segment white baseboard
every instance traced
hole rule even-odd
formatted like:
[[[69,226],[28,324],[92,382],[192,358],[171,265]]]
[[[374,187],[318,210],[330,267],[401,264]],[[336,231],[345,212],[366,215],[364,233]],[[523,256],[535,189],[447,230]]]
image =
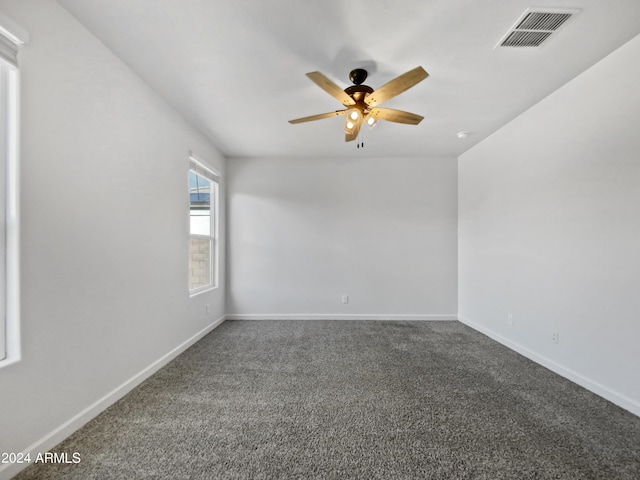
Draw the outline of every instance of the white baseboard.
[[[410,321],[454,321],[458,318],[457,314],[427,314],[423,315],[401,314],[227,314],[227,320],[387,320]]]
[[[458,320],[471,328],[484,334],[496,341],[565,378],[600,396],[640,417],[640,403],[626,396],[614,391],[587,377],[570,369],[511,340],[487,328],[459,315]]]
[[[28,452],[33,459],[40,452],[46,452],[61,442],[124,396],[210,332],[225,321],[226,316],[222,316],[206,327],[116,388],[25,449],[22,453],[26,455]],[[8,480],[29,465],[25,464],[5,464],[0,467],[0,480]]]

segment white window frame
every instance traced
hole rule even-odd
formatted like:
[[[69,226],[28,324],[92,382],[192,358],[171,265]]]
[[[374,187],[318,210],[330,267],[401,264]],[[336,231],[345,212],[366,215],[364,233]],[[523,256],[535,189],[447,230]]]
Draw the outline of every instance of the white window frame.
[[[0,197],[2,201],[0,208],[0,291],[0,368],[18,362],[21,357],[20,345],[19,276],[19,110],[19,73],[17,61],[18,47],[28,41],[28,34],[9,18],[0,13]]]
[[[211,208],[210,213],[211,226],[210,229],[211,235],[208,236],[191,233],[189,223],[189,242],[192,238],[203,239],[209,239],[211,242],[211,249],[209,261],[209,267],[211,283],[191,289],[188,283],[190,297],[218,288],[219,284],[219,193],[221,177],[221,173],[216,169],[205,162],[192,152],[189,153],[189,168],[188,173],[193,172],[205,178],[211,182],[212,188],[210,195]],[[190,223],[191,212],[189,203],[189,207],[188,218]],[[188,254],[190,255],[190,248],[188,248]],[[190,257],[187,262],[191,262]]]

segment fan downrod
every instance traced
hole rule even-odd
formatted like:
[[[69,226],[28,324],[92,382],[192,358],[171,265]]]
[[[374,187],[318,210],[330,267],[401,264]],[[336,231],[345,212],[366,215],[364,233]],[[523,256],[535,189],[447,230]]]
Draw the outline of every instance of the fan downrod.
[[[362,84],[366,79],[369,73],[365,70],[360,68],[356,68],[350,72],[349,77],[350,80],[353,84],[358,85]]]

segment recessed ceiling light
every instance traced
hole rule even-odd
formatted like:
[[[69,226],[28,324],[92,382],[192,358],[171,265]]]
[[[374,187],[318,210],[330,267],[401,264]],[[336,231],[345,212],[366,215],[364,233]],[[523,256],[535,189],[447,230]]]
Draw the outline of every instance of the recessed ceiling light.
[[[467,138],[470,134],[470,132],[462,131],[461,131],[457,133],[457,137],[461,139]]]

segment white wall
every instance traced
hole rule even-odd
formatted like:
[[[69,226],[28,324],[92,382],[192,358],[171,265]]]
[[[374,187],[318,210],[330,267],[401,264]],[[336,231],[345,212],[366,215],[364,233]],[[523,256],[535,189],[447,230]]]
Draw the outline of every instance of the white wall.
[[[459,158],[459,318],[635,413],[640,414],[640,156],[640,88],[640,37],[635,38]],[[513,326],[507,325],[507,313],[513,312]],[[558,344],[551,341],[554,330],[560,335]]]
[[[0,10],[29,31],[31,41],[19,54],[22,84],[21,230],[22,244],[22,362],[0,369],[0,452],[19,452],[31,446],[50,447],[97,410],[84,411],[137,374],[208,327],[225,314],[224,289],[188,299],[188,153],[190,149],[222,171],[226,163],[219,153],[194,131],[116,57],[52,0],[0,0]],[[205,304],[211,304],[211,314],[205,315]],[[5,478],[13,469],[0,472]]]
[[[304,159],[292,158],[230,159],[228,165],[229,250],[228,313],[245,318],[286,317],[311,318],[457,318],[457,192],[457,163],[455,158],[363,158],[326,158]],[[343,294],[349,295],[349,304],[340,301]]]

